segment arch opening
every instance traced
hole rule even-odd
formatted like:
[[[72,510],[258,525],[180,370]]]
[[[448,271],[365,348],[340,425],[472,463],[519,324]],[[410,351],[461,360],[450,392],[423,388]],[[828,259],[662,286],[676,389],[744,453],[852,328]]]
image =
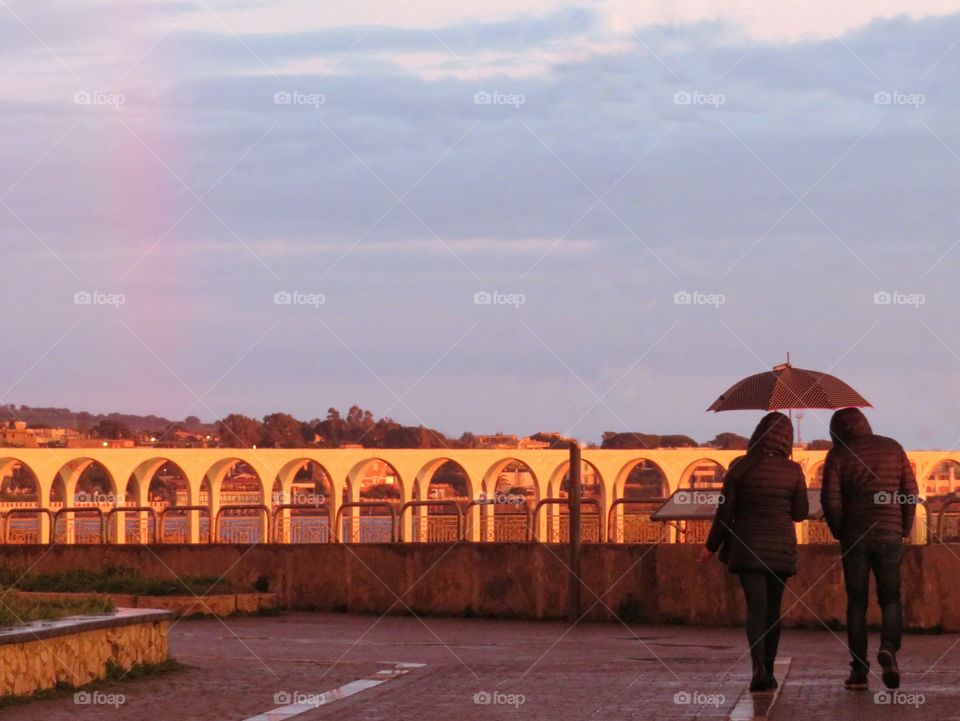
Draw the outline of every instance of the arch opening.
[[[466,470],[457,462],[447,459],[439,459],[428,464],[420,473],[414,488],[414,501],[437,501],[434,504],[413,508],[412,539],[416,541],[435,542],[452,542],[458,540],[465,531],[466,514],[471,498],[471,483]]]
[[[4,514],[15,511],[13,515],[7,517],[4,530],[7,542],[22,544],[40,542],[41,526],[41,513],[30,513],[41,507],[40,484],[35,472],[23,462],[13,458],[0,460],[0,508]]]
[[[669,541],[670,529],[666,523],[651,520],[651,516],[662,504],[669,495],[670,489],[666,474],[660,466],[648,459],[639,459],[629,463],[621,474],[620,496],[613,506],[609,521],[610,527],[609,535],[614,542],[627,543],[662,543]]]
[[[324,466],[310,459],[297,459],[284,467],[273,482],[271,502],[274,541],[288,543],[325,543],[329,541],[331,525],[329,501],[333,496],[333,479]],[[296,508],[280,508],[287,505],[296,506]]]

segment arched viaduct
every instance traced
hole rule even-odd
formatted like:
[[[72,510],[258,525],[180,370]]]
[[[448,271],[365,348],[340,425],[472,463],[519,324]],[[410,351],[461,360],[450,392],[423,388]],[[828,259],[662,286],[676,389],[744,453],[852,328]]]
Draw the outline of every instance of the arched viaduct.
[[[560,497],[563,479],[568,470],[567,450],[485,449],[241,449],[215,448],[193,449],[140,447],[133,448],[31,449],[0,448],[0,481],[9,478],[13,468],[25,469],[34,476],[37,488],[35,507],[54,510],[58,507],[77,507],[77,483],[86,469],[98,463],[108,478],[110,487],[107,497],[96,502],[106,510],[111,506],[148,507],[148,487],[160,468],[174,463],[186,481],[187,506],[202,506],[209,510],[189,512],[189,541],[199,541],[200,515],[215,519],[222,507],[220,488],[229,471],[241,462],[257,476],[263,505],[271,515],[278,503],[288,500],[294,477],[309,461],[321,466],[330,482],[325,506],[332,524],[344,502],[359,501],[359,479],[371,463],[383,462],[393,468],[399,503],[430,498],[428,486],[437,470],[449,461],[458,465],[466,481],[468,499],[490,498],[496,495],[498,479],[506,468],[522,462],[535,501]],[[629,450],[583,449],[582,458],[589,465],[595,484],[601,526],[616,500],[624,498],[626,480],[635,467],[644,462],[661,473],[663,495],[695,483],[697,468],[712,463],[724,469],[742,452],[697,448]],[[909,451],[923,495],[927,476],[944,460],[960,461],[960,452],[940,451]],[[825,457],[825,451],[795,450],[794,457],[804,468],[809,483],[814,484]],[[485,506],[476,503],[466,510],[471,522],[466,524],[468,541],[490,538],[484,534]],[[415,539],[414,518],[426,510],[414,509],[404,515],[400,524],[402,539]],[[543,534],[548,515],[560,513],[557,505],[540,512],[536,525],[538,534]],[[39,541],[50,541],[50,516],[42,516]],[[110,514],[114,522],[122,525],[125,513]],[[51,500],[56,491],[64,499],[59,504]],[[352,508],[344,515],[356,517],[360,509]],[[118,531],[115,542],[124,542],[124,533]]]

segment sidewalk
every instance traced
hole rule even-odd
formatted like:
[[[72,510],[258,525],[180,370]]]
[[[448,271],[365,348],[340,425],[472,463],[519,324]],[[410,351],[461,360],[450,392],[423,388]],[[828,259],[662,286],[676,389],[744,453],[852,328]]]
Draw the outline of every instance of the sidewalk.
[[[744,692],[750,672],[744,635],[740,629],[593,624],[571,629],[566,624],[432,618],[358,616],[291,613],[278,618],[247,618],[177,622],[171,632],[171,654],[191,668],[186,672],[104,686],[104,694],[124,694],[122,706],[78,705],[70,698],[34,702],[4,710],[4,718],[19,721],[47,718],[51,720],[202,721],[291,718],[300,721],[339,719],[354,721],[464,721],[500,719],[619,721],[623,719],[727,719]],[[882,684],[874,677],[870,693],[850,693],[841,688],[846,672],[846,652],[839,638],[825,631],[785,631],[781,655],[792,660],[781,694],[769,717],[775,721],[960,720],[960,635],[906,636],[901,661],[904,695],[891,704],[874,703]],[[289,714],[262,715],[284,705]]]

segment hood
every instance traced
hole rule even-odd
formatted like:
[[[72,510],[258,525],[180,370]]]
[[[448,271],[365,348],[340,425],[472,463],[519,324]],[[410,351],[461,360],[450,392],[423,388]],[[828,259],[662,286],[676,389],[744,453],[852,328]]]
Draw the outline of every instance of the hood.
[[[784,413],[772,412],[763,417],[758,424],[749,441],[748,452],[789,457],[792,451],[793,439],[793,426],[791,421]]]
[[[845,442],[858,438],[873,435],[872,429],[864,413],[859,408],[847,408],[835,412],[831,419],[830,426],[830,434],[834,444]]]

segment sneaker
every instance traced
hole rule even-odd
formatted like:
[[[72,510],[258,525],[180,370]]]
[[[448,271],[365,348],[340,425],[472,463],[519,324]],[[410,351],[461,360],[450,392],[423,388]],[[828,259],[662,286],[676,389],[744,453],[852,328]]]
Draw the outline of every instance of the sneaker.
[[[868,690],[868,682],[867,673],[864,671],[853,670],[845,681],[844,684],[844,688],[848,690]]]
[[[886,649],[881,649],[878,653],[877,660],[882,669],[882,678],[883,682],[888,689],[897,689],[900,685],[900,674],[895,654],[892,650]]]

